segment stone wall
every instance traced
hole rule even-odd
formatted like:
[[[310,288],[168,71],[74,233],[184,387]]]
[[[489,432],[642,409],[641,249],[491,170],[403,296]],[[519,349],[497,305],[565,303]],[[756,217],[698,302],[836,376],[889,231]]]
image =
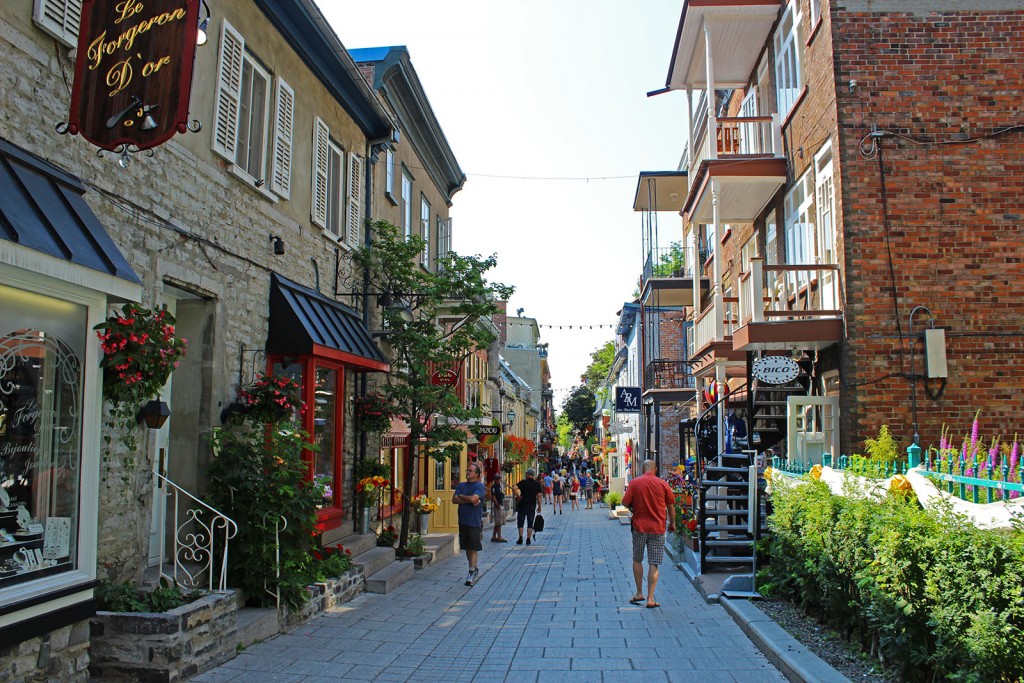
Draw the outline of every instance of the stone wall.
[[[216,593],[164,613],[129,613],[99,612],[90,620],[91,634],[89,673],[97,679],[108,680],[158,681],[172,683],[200,673],[233,658],[236,652],[237,598],[232,592]]]
[[[63,683],[86,683],[89,679],[89,638],[90,626],[88,621],[81,621],[55,630],[43,636],[34,638],[0,649],[0,679],[6,683],[38,683],[42,681],[53,681]]]
[[[283,617],[283,624],[289,626],[301,623],[315,614],[328,610],[335,606],[349,601],[365,590],[365,579],[362,567],[352,567],[345,575],[307,586],[310,596],[306,603],[300,611],[294,613],[288,612]]]

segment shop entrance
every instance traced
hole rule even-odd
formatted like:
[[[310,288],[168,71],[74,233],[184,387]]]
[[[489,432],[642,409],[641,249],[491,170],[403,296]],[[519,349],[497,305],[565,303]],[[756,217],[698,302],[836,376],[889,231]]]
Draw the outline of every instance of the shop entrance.
[[[456,457],[439,462],[431,458],[427,459],[426,465],[427,491],[428,496],[440,498],[441,502],[438,510],[430,516],[430,532],[438,532],[451,533],[458,531],[458,506],[451,503],[455,487],[460,482],[464,480],[464,473],[468,458],[467,451],[464,450]]]

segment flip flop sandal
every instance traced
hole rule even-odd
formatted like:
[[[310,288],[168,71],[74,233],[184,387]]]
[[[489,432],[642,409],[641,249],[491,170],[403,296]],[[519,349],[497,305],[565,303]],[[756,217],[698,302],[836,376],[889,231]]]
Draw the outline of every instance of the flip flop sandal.
[[[647,603],[646,608],[651,609],[660,607],[660,603],[654,603],[652,604],[648,604]]]
[[[634,604],[635,605],[644,602],[645,598],[641,597],[642,598],[632,598],[629,600],[630,604]]]

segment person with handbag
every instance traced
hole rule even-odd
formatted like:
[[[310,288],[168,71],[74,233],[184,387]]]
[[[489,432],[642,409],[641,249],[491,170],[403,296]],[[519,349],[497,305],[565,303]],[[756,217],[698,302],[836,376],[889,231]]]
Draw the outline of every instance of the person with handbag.
[[[526,528],[526,545],[531,545],[534,532],[534,523],[535,515],[542,512],[542,501],[541,497],[542,487],[536,479],[536,472],[532,467],[525,471],[525,478],[516,484],[513,488],[513,492],[516,503],[517,515],[517,524],[519,537],[515,544],[522,545],[524,538],[524,524]]]

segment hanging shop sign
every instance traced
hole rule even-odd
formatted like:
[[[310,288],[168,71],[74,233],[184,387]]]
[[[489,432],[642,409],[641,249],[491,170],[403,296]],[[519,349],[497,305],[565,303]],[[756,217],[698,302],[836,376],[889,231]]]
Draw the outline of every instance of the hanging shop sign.
[[[636,413],[640,412],[640,407],[641,387],[624,387],[620,386],[615,388],[615,411],[621,413]]]
[[[58,131],[79,134],[93,145],[111,151],[138,151],[155,147],[167,141],[175,134],[197,129],[197,122],[190,128],[188,117],[196,45],[200,0],[83,0],[74,83],[68,124],[57,127]]]
[[[459,376],[456,371],[449,369],[443,369],[432,372],[430,379],[430,383],[435,386],[445,386],[450,387],[458,385]]]
[[[501,425],[477,425],[470,428],[471,433],[475,436],[478,442],[483,445],[492,445],[498,441],[502,433]]]
[[[767,384],[776,385],[785,384],[792,381],[798,377],[800,372],[800,366],[796,361],[788,356],[764,356],[753,363],[751,371],[753,377]]]

